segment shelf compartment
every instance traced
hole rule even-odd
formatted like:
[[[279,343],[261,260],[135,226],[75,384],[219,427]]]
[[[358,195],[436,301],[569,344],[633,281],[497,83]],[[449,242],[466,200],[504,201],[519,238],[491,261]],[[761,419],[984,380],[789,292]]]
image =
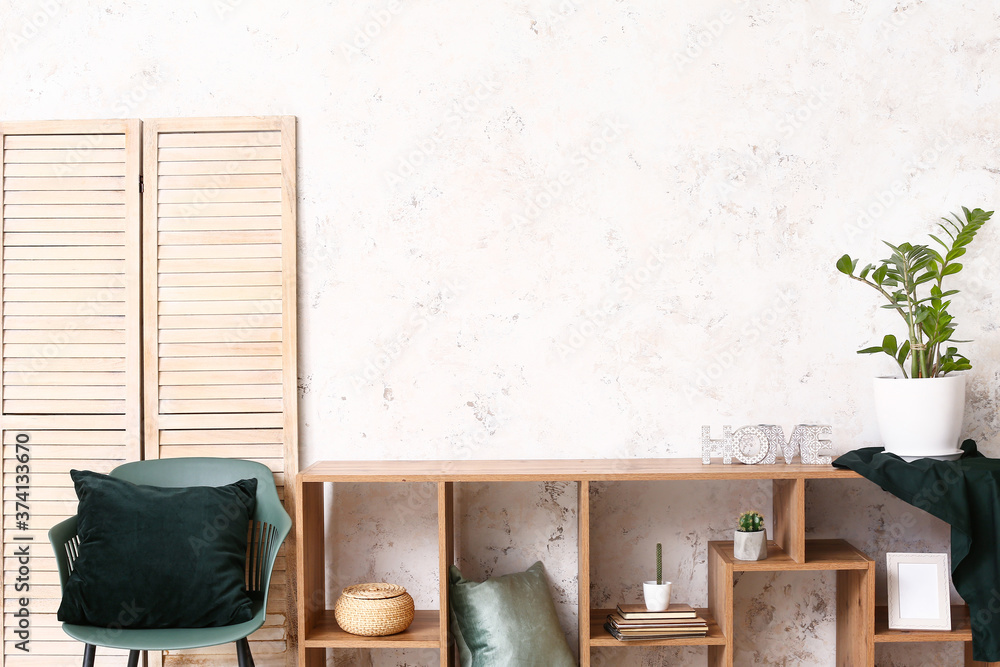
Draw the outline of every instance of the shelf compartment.
[[[334,611],[328,609],[316,613],[314,626],[305,636],[304,645],[308,648],[440,648],[440,615],[438,610],[415,610],[414,620],[407,630],[398,634],[380,637],[368,637],[350,634],[343,630],[336,621]]]
[[[905,630],[889,629],[888,624],[888,608],[884,606],[877,606],[875,613],[875,643],[935,642],[968,642],[972,641],[971,622],[968,607],[964,605],[951,605],[951,623],[952,627],[951,631],[937,630]]]
[[[708,609],[696,609],[698,615],[708,623],[708,634],[703,637],[684,637],[656,640],[619,641],[607,632],[603,626],[608,616],[614,609],[592,609],[590,627],[590,647],[626,647],[677,646],[721,646],[726,644],[726,639],[718,625],[710,613]]]
[[[735,572],[764,571],[818,571],[867,570],[871,561],[869,557],[844,540],[835,539],[805,540],[805,562],[797,562],[774,541],[769,541],[767,559],[758,561],[747,561],[735,559],[733,541],[709,541],[709,549],[715,550],[723,561],[731,565]]]

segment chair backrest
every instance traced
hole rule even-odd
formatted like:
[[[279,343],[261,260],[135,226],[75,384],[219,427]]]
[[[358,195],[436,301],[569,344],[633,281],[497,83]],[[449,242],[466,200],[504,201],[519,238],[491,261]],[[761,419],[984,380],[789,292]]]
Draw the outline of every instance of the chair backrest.
[[[265,598],[278,549],[290,530],[291,521],[278,496],[272,473],[265,465],[256,462],[236,459],[201,457],[189,457],[131,462],[119,466],[110,472],[111,476],[137,484],[166,487],[209,486],[220,486],[244,479],[256,478],[258,482],[255,511],[248,528],[247,589],[252,595]]]

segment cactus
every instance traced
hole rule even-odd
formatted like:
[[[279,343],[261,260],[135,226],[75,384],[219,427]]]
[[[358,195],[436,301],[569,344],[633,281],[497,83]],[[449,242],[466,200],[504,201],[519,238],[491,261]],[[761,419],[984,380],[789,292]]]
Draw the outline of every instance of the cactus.
[[[656,548],[656,577],[657,585],[662,585],[663,581],[662,576],[662,543],[657,543]]]
[[[763,515],[755,510],[743,512],[738,519],[738,530],[742,532],[757,532],[763,529]]]

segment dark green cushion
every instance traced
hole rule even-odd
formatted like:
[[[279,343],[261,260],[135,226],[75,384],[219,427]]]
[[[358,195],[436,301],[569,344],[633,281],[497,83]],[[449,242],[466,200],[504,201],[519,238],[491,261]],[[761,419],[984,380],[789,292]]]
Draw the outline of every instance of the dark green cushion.
[[[576,665],[558,621],[543,564],[538,561],[525,572],[499,576],[480,583],[464,579],[456,566],[449,568],[449,584],[451,627],[458,648],[462,667],[572,667]]]
[[[245,589],[245,564],[249,521],[255,507],[257,479],[246,479],[220,487],[169,488],[140,485],[94,472],[72,470],[71,474],[79,500],[78,517],[79,555],[64,588],[58,619],[66,623],[118,628],[216,627],[248,621],[253,617],[252,602]]]

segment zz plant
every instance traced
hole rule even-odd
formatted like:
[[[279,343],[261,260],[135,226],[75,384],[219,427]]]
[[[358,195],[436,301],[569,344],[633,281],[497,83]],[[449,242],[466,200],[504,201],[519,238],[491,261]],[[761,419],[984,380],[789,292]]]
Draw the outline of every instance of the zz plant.
[[[881,345],[859,349],[858,354],[886,353],[897,363],[905,378],[930,378],[943,376],[951,372],[971,369],[971,363],[950,342],[968,342],[953,339],[957,324],[948,311],[951,302],[948,297],[957,294],[958,290],[943,290],[944,277],[959,273],[964,266],[956,261],[962,257],[980,229],[994,213],[977,208],[971,211],[963,206],[964,219],[955,214],[938,225],[948,241],[931,234],[930,238],[941,248],[903,243],[897,246],[884,241],[891,251],[891,255],[877,264],[868,264],[856,274],[858,261],[845,254],[836,262],[837,269],[849,277],[875,289],[889,302],[881,307],[898,312],[906,324],[906,336],[900,345],[893,334],[885,335]]]

